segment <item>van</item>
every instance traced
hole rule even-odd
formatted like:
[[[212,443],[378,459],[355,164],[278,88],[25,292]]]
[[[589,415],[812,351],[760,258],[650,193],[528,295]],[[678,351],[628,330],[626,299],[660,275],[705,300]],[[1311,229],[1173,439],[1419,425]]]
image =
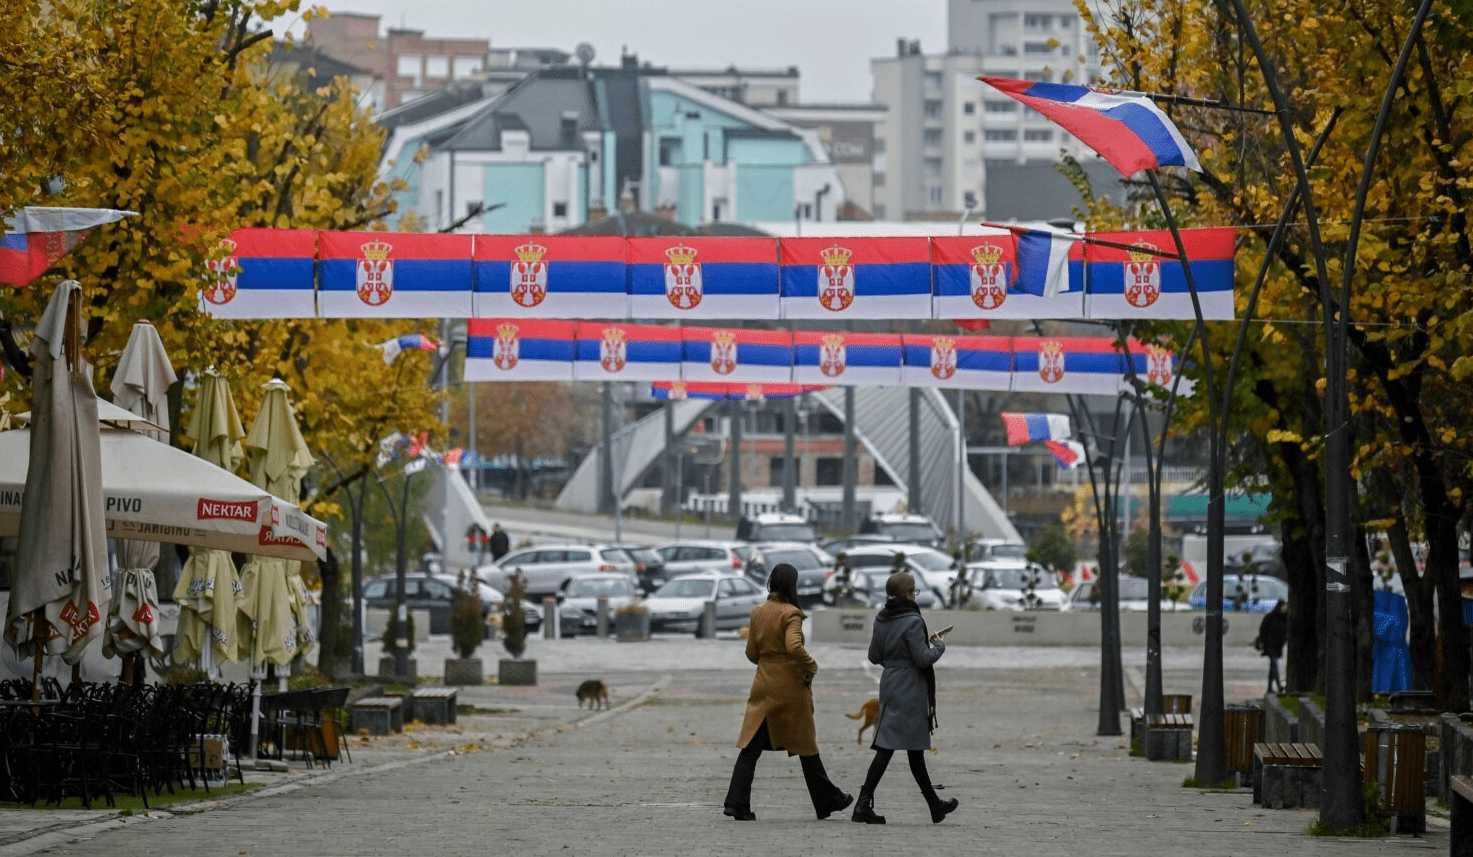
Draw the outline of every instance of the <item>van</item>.
[[[786,541],[816,543],[820,537],[813,525],[803,517],[787,513],[762,513],[754,516],[741,518],[738,523],[736,535],[738,540],[750,542],[767,541]]]
[[[873,534],[886,536],[899,543],[917,544],[940,548],[945,546],[945,535],[929,516],[917,514],[897,514],[877,514],[861,522],[860,534]]]

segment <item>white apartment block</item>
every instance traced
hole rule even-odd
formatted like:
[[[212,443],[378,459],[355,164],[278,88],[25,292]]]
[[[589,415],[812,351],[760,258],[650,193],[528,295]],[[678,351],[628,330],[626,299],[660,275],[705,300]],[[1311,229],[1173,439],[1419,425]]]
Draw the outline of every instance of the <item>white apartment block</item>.
[[[1087,84],[1099,77],[1099,54],[1071,0],[949,0],[947,53],[924,55],[918,42],[899,40],[896,56],[871,60],[875,83],[873,101],[887,108],[887,116],[878,132],[874,168],[874,215],[878,220],[943,219],[960,217],[1005,219],[1006,200],[988,197],[988,172],[1057,162],[1064,151],[1084,161],[1095,160],[1093,153],[1048,120],[977,80],[981,75]],[[1060,203],[1067,214],[1067,200]]]

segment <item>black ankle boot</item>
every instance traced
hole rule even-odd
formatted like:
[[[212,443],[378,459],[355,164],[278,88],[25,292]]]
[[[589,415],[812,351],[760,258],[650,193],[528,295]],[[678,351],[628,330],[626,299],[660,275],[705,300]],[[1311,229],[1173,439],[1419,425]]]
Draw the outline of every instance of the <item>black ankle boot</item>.
[[[849,807],[854,800],[853,796],[849,794],[840,792],[823,808],[816,811],[817,818],[821,820],[825,819],[835,812],[840,812]]]
[[[930,809],[931,816],[933,823],[939,823],[950,813],[958,808],[959,802],[955,799],[942,800],[933,789],[924,789],[923,793]]]
[[[756,820],[755,814],[748,808],[743,808],[728,806],[724,806],[724,815],[731,817],[737,821],[747,821]]]
[[[887,820],[882,816],[875,814],[872,793],[861,792],[851,817],[854,822],[870,824],[885,824]]]

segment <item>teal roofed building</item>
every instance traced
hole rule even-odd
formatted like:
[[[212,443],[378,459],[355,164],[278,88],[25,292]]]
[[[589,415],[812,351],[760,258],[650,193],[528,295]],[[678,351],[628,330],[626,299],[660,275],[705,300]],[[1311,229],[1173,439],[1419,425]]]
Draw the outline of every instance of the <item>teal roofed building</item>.
[[[626,56],[618,67],[560,66],[538,69],[503,91],[487,92],[469,81],[386,112],[378,119],[389,131],[381,173],[404,182],[390,229],[412,213],[420,229],[512,234],[566,231],[600,219],[613,209],[657,213],[691,227],[729,221],[835,221],[846,200],[842,182],[817,133],[704,89]]]

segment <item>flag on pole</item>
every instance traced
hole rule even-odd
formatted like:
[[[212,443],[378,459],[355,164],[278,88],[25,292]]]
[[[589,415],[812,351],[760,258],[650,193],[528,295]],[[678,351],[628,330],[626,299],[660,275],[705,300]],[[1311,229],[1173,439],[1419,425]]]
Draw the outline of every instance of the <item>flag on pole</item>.
[[[1003,412],[1001,416],[1006,432],[1008,445],[1018,445],[1033,441],[1064,440],[1072,435],[1068,416],[1064,414]]]
[[[1045,446],[1055,455],[1060,467],[1067,469],[1073,469],[1083,460],[1085,452],[1083,445],[1076,441],[1068,440],[1045,440]]]
[[[439,343],[422,334],[417,333],[402,336],[374,346],[383,351],[383,359],[386,364],[391,364],[401,352],[411,350],[418,350],[432,352],[438,351],[440,347]]]
[[[1030,229],[1014,231],[1015,255],[1017,263],[1014,287],[1020,291],[1050,299],[1059,293],[1074,290],[1070,281],[1069,254],[1075,242],[1068,234],[1043,230]]]
[[[1037,111],[1072,134],[1128,177],[1141,170],[1170,165],[1182,166],[1200,172],[1201,168],[1194,153],[1172,121],[1147,97],[1110,94],[1077,85],[982,76],[978,79]]]
[[[0,237],[0,284],[19,286],[28,285],[43,275],[47,269],[83,241],[93,228],[137,214],[131,211],[103,209],[53,207],[24,207],[4,220],[4,233]]]

